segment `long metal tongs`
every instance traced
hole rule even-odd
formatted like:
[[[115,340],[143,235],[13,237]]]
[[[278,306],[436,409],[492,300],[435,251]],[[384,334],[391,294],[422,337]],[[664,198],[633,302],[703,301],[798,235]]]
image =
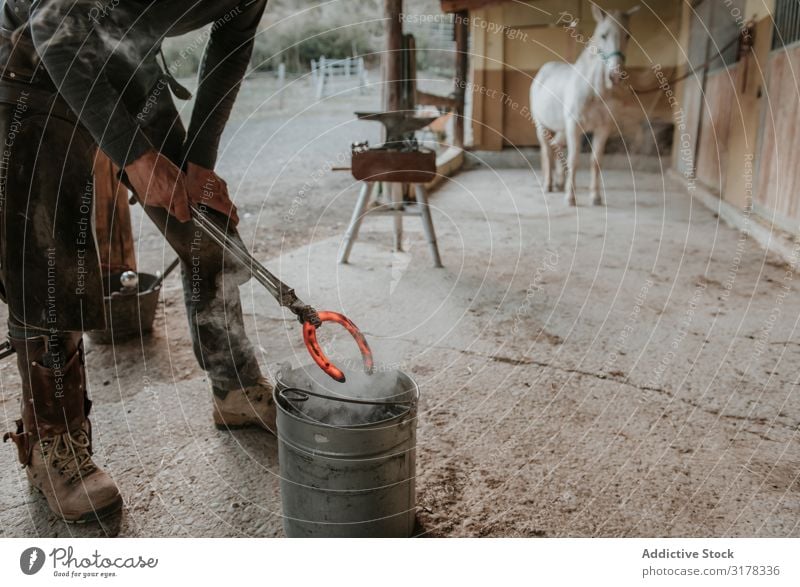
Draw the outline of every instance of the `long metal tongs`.
[[[303,335],[306,346],[313,359],[324,372],[337,381],[345,382],[345,374],[328,359],[317,340],[316,329],[324,322],[335,322],[343,326],[355,339],[363,358],[365,369],[370,373],[373,368],[372,352],[364,336],[351,320],[338,312],[324,311],[319,312],[299,299],[292,288],[283,283],[262,264],[238,241],[229,237],[226,231],[196,206],[192,205],[190,211],[194,223],[219,246],[244,268],[250,272],[253,278],[263,285],[279,304],[294,313],[303,326]]]
[[[252,277],[262,284],[277,301],[282,306],[293,312],[301,323],[310,322],[316,326],[321,324],[318,314],[314,308],[304,303],[298,298],[293,289],[286,285],[257,260],[236,240],[229,237],[226,232],[215,221],[205,214],[196,206],[189,206],[193,222],[227,253],[252,274]]]

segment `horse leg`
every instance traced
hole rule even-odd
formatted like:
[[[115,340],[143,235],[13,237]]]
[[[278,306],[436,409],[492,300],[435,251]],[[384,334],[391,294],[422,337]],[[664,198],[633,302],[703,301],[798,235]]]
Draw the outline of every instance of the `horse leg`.
[[[536,124],[537,137],[539,142],[542,173],[544,182],[544,193],[553,192],[552,177],[551,169],[552,171],[550,142],[551,133],[540,124]]]
[[[592,204],[597,205],[602,205],[603,201],[600,189],[600,178],[601,166],[604,154],[606,143],[610,133],[609,128],[603,127],[595,129],[592,142],[591,185],[590,189]]]
[[[552,145],[554,153],[554,191],[564,191],[565,177],[566,155],[564,151],[565,144],[563,133],[558,132],[552,139]]]
[[[565,189],[565,200],[568,206],[576,206],[576,177],[577,167],[580,150],[580,141],[581,135],[579,127],[577,123],[573,121],[569,121],[566,130],[567,154],[567,169]]]

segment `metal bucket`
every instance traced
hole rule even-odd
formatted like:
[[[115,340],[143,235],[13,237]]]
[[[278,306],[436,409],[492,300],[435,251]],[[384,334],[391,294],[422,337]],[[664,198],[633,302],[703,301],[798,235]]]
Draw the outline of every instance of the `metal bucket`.
[[[419,389],[411,377],[397,370],[395,390],[374,389],[377,402],[395,406],[382,412],[380,420],[348,424],[332,424],[310,418],[298,405],[305,391],[328,397],[332,405],[348,399],[348,383],[340,384],[328,379],[316,366],[307,369],[283,369],[277,374],[275,391],[284,528],[288,537],[410,537],[415,526],[415,480],[416,420]],[[344,370],[350,381],[354,373]],[[378,385],[384,378],[376,378]]]
[[[138,284],[135,290],[130,293],[121,292],[120,279],[121,273],[114,273],[103,277],[105,291],[104,302],[107,328],[103,330],[91,331],[87,334],[93,342],[100,344],[109,344],[122,342],[134,338],[138,338],[152,330],[157,308],[162,279],[160,276],[146,273],[138,273]]]

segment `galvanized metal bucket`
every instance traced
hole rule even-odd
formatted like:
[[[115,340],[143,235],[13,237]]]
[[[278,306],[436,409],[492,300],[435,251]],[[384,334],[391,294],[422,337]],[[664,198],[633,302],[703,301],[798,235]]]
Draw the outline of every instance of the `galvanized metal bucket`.
[[[412,377],[397,371],[398,392],[377,389],[378,402],[395,406],[379,421],[342,425],[317,421],[302,412],[298,405],[309,392],[317,397],[326,396],[330,402],[347,401],[347,384],[321,382],[319,378],[307,376],[315,367],[304,369],[283,369],[277,374],[275,392],[284,529],[288,537],[410,537],[415,526],[415,491],[416,421],[419,390]]]
[[[144,273],[138,273],[138,285],[132,293],[122,293],[119,286],[121,273],[115,273],[103,277],[105,293],[104,300],[107,328],[103,330],[91,331],[88,334],[91,340],[98,344],[109,344],[118,343],[143,336],[152,331],[157,309],[162,280],[161,276]]]

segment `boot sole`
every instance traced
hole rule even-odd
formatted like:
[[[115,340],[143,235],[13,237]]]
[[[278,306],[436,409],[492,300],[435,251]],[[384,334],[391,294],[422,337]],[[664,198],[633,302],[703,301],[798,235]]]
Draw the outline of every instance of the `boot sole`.
[[[68,518],[63,513],[53,512],[61,517],[64,522],[68,524],[74,524],[79,525],[104,519],[120,510],[123,505],[122,495],[118,495],[116,500],[103,507],[83,514],[77,518]],[[46,499],[42,490],[33,485],[34,490],[41,495],[43,499]]]
[[[215,404],[212,414],[212,420],[216,429],[224,431],[227,430],[238,430],[254,428],[264,430],[275,435],[275,431],[260,421],[249,420],[239,415],[233,415],[228,417],[222,416]]]

